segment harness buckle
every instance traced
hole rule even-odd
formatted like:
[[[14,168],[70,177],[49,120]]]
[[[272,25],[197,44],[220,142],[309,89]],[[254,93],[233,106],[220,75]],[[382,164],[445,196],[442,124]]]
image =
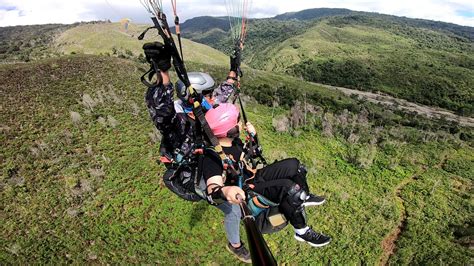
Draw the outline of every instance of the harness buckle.
[[[241,175],[243,173],[244,165],[243,161],[239,161],[238,165],[239,167],[239,171],[240,169]]]

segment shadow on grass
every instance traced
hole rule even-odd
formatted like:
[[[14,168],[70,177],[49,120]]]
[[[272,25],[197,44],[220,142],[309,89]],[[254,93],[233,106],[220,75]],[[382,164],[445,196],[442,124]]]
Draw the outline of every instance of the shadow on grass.
[[[205,201],[201,201],[195,204],[194,203],[193,209],[190,215],[190,222],[189,224],[191,228],[193,228],[200,222],[201,222],[204,215],[209,209],[209,204]]]

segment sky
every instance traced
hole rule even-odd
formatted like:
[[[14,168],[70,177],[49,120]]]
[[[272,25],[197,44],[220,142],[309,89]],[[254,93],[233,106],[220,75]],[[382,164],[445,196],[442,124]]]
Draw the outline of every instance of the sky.
[[[353,10],[373,12],[415,18],[420,18],[453,23],[461,25],[474,27],[474,0],[372,0],[258,0],[252,0],[252,6],[249,17],[260,18],[269,17],[288,12],[298,11],[311,8],[345,8]],[[54,23],[62,23],[67,24],[81,21],[102,20],[109,19],[113,21],[118,21],[123,18],[128,18],[137,23],[149,23],[149,17],[139,0],[66,0],[0,0],[0,26],[24,25]],[[225,0],[177,0],[178,12],[181,22],[193,17],[206,15],[215,16],[227,16]],[[164,0],[163,4],[166,13],[172,16],[171,1]]]

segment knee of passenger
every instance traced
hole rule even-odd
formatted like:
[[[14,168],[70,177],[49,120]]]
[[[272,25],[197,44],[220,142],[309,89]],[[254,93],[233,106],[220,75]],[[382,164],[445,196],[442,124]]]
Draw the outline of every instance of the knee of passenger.
[[[241,210],[239,205],[234,205],[233,203],[232,208],[232,214],[239,219],[241,218],[241,214],[242,216]]]
[[[297,158],[289,158],[288,161],[289,161],[291,166],[289,166],[290,168],[295,169],[299,172],[298,173],[306,174],[307,172],[306,166],[300,162]]]
[[[234,211],[228,212],[230,213],[225,213],[225,219],[234,220],[239,220],[239,222],[241,218],[241,214],[240,210],[237,212],[233,210]]]
[[[300,163],[298,167],[298,173],[303,176],[306,177],[307,171],[307,167],[306,169],[305,165]]]
[[[295,175],[299,173],[299,168],[301,164],[299,160],[295,158],[289,158],[285,160],[285,167],[290,175]]]
[[[302,189],[300,185],[296,184],[294,184],[290,189],[288,192],[288,202],[291,206],[296,207],[301,206],[301,205],[304,201],[305,200],[307,195],[306,192]]]

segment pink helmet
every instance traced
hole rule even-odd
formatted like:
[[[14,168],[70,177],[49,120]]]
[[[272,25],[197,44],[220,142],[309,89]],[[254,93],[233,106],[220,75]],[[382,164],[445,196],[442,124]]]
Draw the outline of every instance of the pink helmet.
[[[219,138],[226,137],[233,137],[237,133],[238,135],[238,124],[240,115],[239,110],[235,105],[228,103],[223,103],[217,107],[210,110],[204,115],[211,129],[215,136]],[[231,132],[234,134],[229,135]]]

